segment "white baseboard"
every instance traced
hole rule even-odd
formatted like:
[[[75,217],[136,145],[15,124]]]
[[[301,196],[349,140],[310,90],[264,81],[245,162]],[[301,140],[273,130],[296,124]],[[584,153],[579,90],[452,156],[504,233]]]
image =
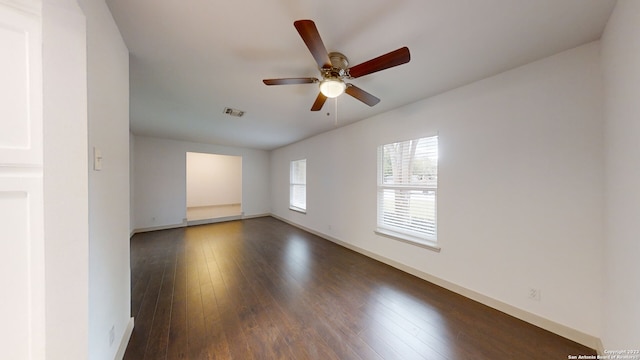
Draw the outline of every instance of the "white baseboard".
[[[490,307],[524,321],[571,340],[596,350],[602,355],[603,349],[603,345],[600,339],[596,337],[558,323],[482,294],[434,276],[422,271],[356,246],[306,227],[300,225],[272,213],[271,216],[277,219],[359,253],[408,273]]]
[[[148,232],[160,230],[164,230],[177,228],[186,227],[187,223],[185,222],[183,223],[175,224],[159,226],[143,228],[134,229],[132,233],[132,236],[138,233]]]
[[[208,219],[188,221],[186,226],[194,226],[208,224],[224,222],[228,221],[241,220],[262,217],[266,217],[271,215],[269,214],[264,214],[246,215],[242,215],[232,216],[223,217]]]
[[[272,216],[271,214],[267,213],[262,213],[262,214],[244,215],[243,215],[242,219],[250,219],[254,218],[267,217]]]
[[[268,213],[261,213],[263,214],[243,215],[218,218],[188,221],[185,220],[183,223],[167,225],[151,227],[133,229],[130,234],[130,237],[138,233],[148,232],[162,230],[172,229],[184,227],[215,223],[229,221],[247,219],[272,216]]]
[[[597,347],[595,348],[597,351],[599,356],[600,355],[605,355],[604,353],[605,347],[604,349],[604,345],[601,340],[601,339],[598,338],[597,341]]]
[[[122,337],[115,357],[114,360],[122,360],[124,357],[126,349],[134,328],[134,319],[132,316],[129,321]]]
[[[241,220],[243,216],[239,215],[235,215],[237,216],[230,216],[198,220],[192,220],[187,222],[187,226],[195,226],[209,224],[224,222],[237,220]]]

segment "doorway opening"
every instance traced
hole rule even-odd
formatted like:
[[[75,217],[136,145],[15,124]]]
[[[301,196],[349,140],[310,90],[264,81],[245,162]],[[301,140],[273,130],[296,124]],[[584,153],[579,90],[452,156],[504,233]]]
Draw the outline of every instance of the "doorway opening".
[[[234,156],[202,153],[186,152],[186,202],[187,225],[195,225],[223,221],[238,219],[242,217],[242,156]]]

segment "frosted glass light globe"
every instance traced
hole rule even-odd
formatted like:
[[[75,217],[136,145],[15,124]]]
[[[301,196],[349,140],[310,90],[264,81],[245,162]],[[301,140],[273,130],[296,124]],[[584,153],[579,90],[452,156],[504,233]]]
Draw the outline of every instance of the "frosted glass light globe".
[[[328,98],[334,98],[340,95],[345,92],[346,87],[345,83],[339,79],[330,78],[325,80],[321,81],[320,86],[320,92]]]

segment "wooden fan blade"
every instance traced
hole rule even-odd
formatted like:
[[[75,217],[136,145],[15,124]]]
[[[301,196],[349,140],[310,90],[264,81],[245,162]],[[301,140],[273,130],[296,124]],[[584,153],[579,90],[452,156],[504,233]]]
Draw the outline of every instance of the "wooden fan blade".
[[[325,46],[320,36],[315,23],[311,20],[299,20],[294,22],[295,27],[311,53],[320,68],[331,67],[331,63]]]
[[[410,62],[410,53],[407,47],[401,48],[365,62],[350,68],[349,73],[352,78],[356,78],[406,63]]]
[[[361,89],[356,86],[351,84],[347,84],[345,91],[346,93],[355,98],[370,106],[373,106],[380,102],[380,99],[369,93]]]
[[[266,85],[281,85],[302,84],[313,83],[318,82],[318,79],[314,78],[281,78],[277,79],[264,79],[263,82]]]
[[[311,108],[311,111],[320,111],[327,99],[327,97],[320,92],[317,97],[314,103]]]

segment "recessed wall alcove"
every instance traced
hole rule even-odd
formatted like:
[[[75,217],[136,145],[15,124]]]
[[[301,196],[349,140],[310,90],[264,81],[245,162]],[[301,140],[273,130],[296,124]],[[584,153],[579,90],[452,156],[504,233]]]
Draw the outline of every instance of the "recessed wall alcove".
[[[192,225],[235,219],[242,217],[242,157],[203,153],[186,152],[186,191],[187,223]]]

